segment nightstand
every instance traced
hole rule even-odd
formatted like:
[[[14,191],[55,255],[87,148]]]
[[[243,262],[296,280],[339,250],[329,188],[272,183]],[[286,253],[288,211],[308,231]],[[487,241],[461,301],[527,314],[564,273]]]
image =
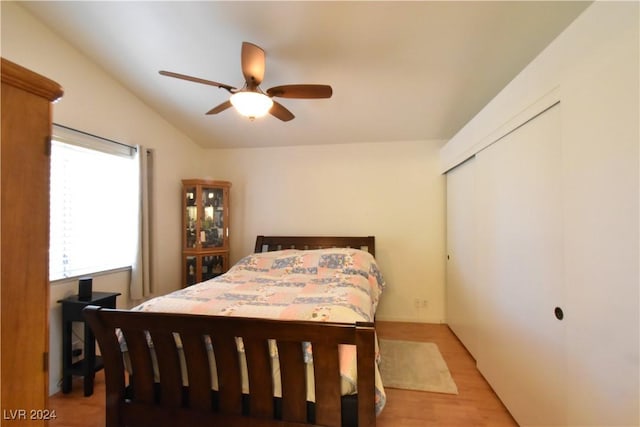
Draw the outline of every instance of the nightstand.
[[[77,295],[71,296],[58,301],[62,306],[63,346],[63,372],[62,389],[63,393],[69,393],[72,388],[72,379],[73,375],[84,377],[84,396],[89,396],[93,394],[93,388],[95,372],[103,368],[102,358],[95,355],[95,337],[89,326],[84,321],[82,311],[88,304],[108,308],[116,308],[116,298],[121,293],[93,292],[90,300],[80,300]],[[72,364],[72,322],[84,322],[84,338],[83,359]]]

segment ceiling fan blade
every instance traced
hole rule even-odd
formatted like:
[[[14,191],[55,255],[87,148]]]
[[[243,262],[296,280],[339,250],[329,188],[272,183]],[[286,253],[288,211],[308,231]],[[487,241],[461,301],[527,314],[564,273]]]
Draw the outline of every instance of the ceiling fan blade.
[[[265,70],[265,53],[263,49],[253,43],[243,42],[242,44],[241,59],[242,71],[248,86],[252,88],[259,85],[263,81]]]
[[[332,87],[327,85],[307,84],[294,84],[292,85],[283,85],[270,88],[266,91],[269,96],[273,97],[294,98],[307,99],[330,98],[332,95]]]
[[[217,114],[231,107],[232,106],[231,102],[228,100],[213,108],[206,113],[208,115],[213,114]]]
[[[286,122],[292,120],[295,116],[286,108],[281,104],[275,101],[274,101],[273,105],[269,112],[270,114],[279,119]]]
[[[235,87],[228,85],[212,81],[190,76],[172,72],[161,70],[163,71],[159,71],[159,74],[170,77],[172,77],[194,82],[213,86],[225,89],[230,92],[237,89]]]

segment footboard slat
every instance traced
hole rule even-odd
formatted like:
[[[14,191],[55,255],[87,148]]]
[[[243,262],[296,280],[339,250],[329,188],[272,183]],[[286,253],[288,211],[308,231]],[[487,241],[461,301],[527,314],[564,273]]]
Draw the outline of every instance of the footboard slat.
[[[243,338],[248,372],[250,403],[249,402],[250,414],[257,417],[274,417],[273,398],[273,384],[271,372],[271,367],[269,347],[266,339]]]
[[[116,410],[125,399],[126,393],[124,361],[113,322],[107,322],[98,312],[98,307],[94,306],[84,310],[83,314],[86,320],[100,344],[100,349],[103,359],[105,372],[109,372],[109,376],[105,374],[105,399],[107,403],[107,407],[105,419],[105,425],[109,427],[119,425],[122,415],[120,411]]]
[[[355,339],[357,348],[357,390],[359,395],[374,396],[374,399],[358,399],[359,426],[375,426],[376,420],[375,409],[376,397],[375,382],[375,371],[367,368],[375,363],[375,334],[373,329],[369,327],[364,327],[359,324],[356,327],[356,335]]]
[[[132,330],[122,329],[127,346],[132,368],[131,382],[133,386],[133,400],[146,403],[153,403],[155,399],[154,392],[154,376],[152,366],[152,360],[145,332],[140,330]]]
[[[189,407],[202,410],[211,410],[212,406],[210,372],[209,362],[206,349],[204,335],[196,333],[181,333],[180,336],[182,342],[187,368],[187,372],[189,387],[188,395]]]
[[[174,337],[172,333],[163,333],[151,331],[150,334],[153,342],[158,365],[160,388],[160,400],[164,406],[174,408],[179,407],[182,403],[182,383],[179,357]]]
[[[216,360],[219,389],[219,404],[220,412],[237,415],[242,414],[242,385],[240,371],[240,365],[235,338],[226,334],[222,335],[217,335],[211,334],[214,355]]]
[[[277,343],[280,367],[282,394],[282,418],[287,421],[302,422],[307,422],[306,392],[305,365],[302,350],[302,346],[300,342],[293,342],[281,341]]]
[[[312,344],[314,373],[316,393],[316,423],[320,425],[331,427],[341,427],[340,373],[339,368],[339,357],[337,345],[314,342]]]

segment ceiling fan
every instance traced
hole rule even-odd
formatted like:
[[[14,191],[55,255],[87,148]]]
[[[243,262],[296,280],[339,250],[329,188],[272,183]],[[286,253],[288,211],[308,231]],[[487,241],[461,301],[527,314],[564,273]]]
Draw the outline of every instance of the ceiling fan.
[[[272,98],[276,97],[287,98],[310,99],[328,98],[332,97],[332,89],[330,85],[308,84],[295,84],[272,87],[263,92],[259,86],[263,80],[265,69],[265,53],[263,49],[253,43],[243,42],[241,53],[241,66],[245,81],[244,86],[239,89],[229,85],[199,78],[167,71],[158,71],[162,75],[213,86],[227,90],[231,95],[230,99],[209,110],[206,114],[217,114],[233,106],[243,115],[252,119],[269,113],[282,121],[291,121],[295,116],[289,110]]]

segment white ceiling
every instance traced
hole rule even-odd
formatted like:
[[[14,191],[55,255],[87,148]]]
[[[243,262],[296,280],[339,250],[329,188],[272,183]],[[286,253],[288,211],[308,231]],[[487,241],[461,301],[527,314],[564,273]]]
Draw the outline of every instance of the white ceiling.
[[[500,1],[324,2],[22,2],[24,6],[169,121],[203,147],[254,147],[311,144],[438,139],[449,139],[535,57],[547,45],[590,3],[574,1]],[[331,99],[310,100],[278,99],[297,116],[292,122],[282,122],[271,116],[250,121],[231,109],[216,115],[204,115],[209,109],[228,99],[228,92],[211,86],[160,76],[158,70],[167,70],[241,87],[240,50],[242,41],[254,42],[266,51],[266,71],[262,89],[284,84],[315,83],[332,85],[334,93]]]

